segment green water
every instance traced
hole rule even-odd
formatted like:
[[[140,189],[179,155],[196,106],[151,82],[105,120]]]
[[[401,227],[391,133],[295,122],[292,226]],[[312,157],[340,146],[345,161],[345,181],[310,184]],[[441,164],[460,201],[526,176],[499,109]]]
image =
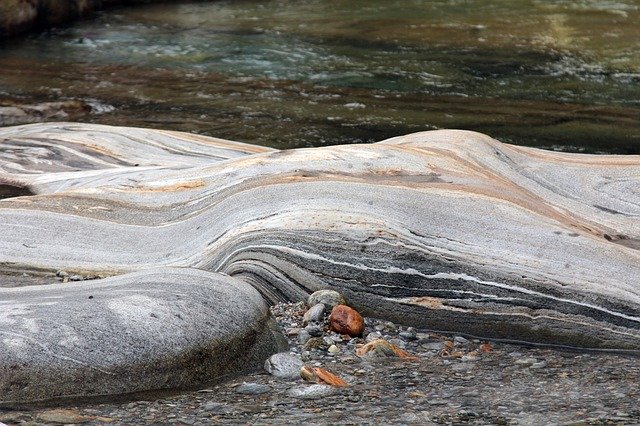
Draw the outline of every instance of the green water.
[[[82,98],[107,107],[80,120],[92,122],[175,129],[284,148],[375,141],[405,133],[438,128],[460,128],[481,131],[507,142],[570,151],[640,153],[640,2],[633,0],[539,0],[355,1],[337,0],[267,1],[239,0],[218,2],[166,4],[111,10],[70,27],[0,44],[0,96],[30,101]]]

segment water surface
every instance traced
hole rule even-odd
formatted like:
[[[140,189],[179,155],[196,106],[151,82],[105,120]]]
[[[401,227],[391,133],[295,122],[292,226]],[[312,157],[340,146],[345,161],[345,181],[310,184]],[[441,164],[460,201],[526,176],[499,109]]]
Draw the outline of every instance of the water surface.
[[[182,130],[283,148],[375,141],[410,132],[439,128],[460,128],[481,131],[508,142],[570,151],[640,153],[640,24],[640,6],[636,0],[495,0],[395,0],[320,0],[270,1],[241,0],[198,3],[161,4],[105,11],[92,20],[0,45],[0,96],[27,102],[66,99],[89,99],[95,110],[82,121]]]

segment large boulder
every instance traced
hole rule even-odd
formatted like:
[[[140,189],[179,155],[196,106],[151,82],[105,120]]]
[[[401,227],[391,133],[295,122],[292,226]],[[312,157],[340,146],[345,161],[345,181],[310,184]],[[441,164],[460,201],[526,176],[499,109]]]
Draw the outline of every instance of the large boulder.
[[[451,130],[417,133],[378,143],[280,151],[183,133],[104,126],[52,123],[0,129],[0,188],[7,198],[0,200],[0,286],[33,284],[60,269],[79,276],[122,275],[102,281],[3,290],[0,322],[6,371],[24,371],[20,376],[1,375],[12,402],[67,395],[39,394],[32,387],[50,376],[61,384],[94,374],[101,388],[81,387],[77,394],[113,393],[184,385],[197,376],[190,364],[179,364],[193,348],[214,373],[238,371],[231,359],[214,355],[228,344],[232,352],[239,346],[233,335],[245,340],[249,329],[267,331],[260,296],[268,301],[305,300],[310,292],[328,288],[339,292],[361,313],[406,324],[468,335],[540,344],[640,353],[640,157],[566,154],[508,145],[477,133]],[[127,366],[143,377],[136,381],[108,374],[118,362],[131,345],[142,354]],[[209,327],[223,327],[212,334],[198,328],[194,337],[184,333],[173,313],[177,310],[187,324],[200,324],[210,316]],[[82,326],[73,315],[94,316],[90,326],[101,334],[63,332]],[[178,281],[194,307],[173,307]],[[144,306],[157,306],[170,321],[163,328]],[[161,348],[174,348],[156,371],[145,359],[157,361]],[[57,352],[65,355],[62,378],[56,380]],[[245,302],[254,306],[235,323],[236,308]],[[184,380],[162,376],[168,365]],[[128,311],[148,313],[124,320],[118,315]],[[43,326],[43,318],[52,318],[59,330]],[[132,338],[118,345],[123,330],[130,330]],[[146,274],[164,267],[178,268],[155,274],[151,280]],[[225,299],[216,295],[225,287],[232,289]],[[80,358],[85,348],[100,356]],[[199,353],[202,343],[217,342]],[[68,342],[73,352],[59,352]],[[267,352],[256,349],[256,359]]]
[[[219,274],[185,268],[158,268],[95,281],[0,289],[0,405],[9,406],[66,398],[132,393],[142,391],[197,387],[243,371],[261,368],[265,359],[271,354],[283,349],[284,337],[277,332],[265,301],[257,291],[240,280]]]

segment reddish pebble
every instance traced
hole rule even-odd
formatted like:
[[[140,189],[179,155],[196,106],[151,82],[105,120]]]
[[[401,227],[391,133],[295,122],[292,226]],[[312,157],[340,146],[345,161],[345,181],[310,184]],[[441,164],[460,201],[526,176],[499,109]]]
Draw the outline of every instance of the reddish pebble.
[[[345,305],[338,305],[333,308],[329,317],[329,325],[331,330],[339,334],[345,334],[354,337],[361,336],[364,330],[364,321],[361,315],[355,310]]]

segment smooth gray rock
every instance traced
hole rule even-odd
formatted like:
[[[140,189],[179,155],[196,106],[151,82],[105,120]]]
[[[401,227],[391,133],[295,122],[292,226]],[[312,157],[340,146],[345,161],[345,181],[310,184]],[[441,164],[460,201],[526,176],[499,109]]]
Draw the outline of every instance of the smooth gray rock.
[[[304,364],[299,358],[287,352],[283,352],[274,354],[267,359],[264,364],[264,369],[275,377],[289,379],[296,379],[300,377],[300,370]]]
[[[215,273],[186,268],[157,268],[100,280],[43,286],[0,289],[0,404],[6,406],[65,397],[117,394],[147,390],[190,387],[216,380],[232,371],[244,371],[258,368],[265,358],[283,346],[264,300],[256,290],[237,279]]]
[[[340,305],[346,305],[346,300],[342,295],[336,291],[332,290],[325,289],[314,292],[310,295],[307,301],[307,305],[311,307],[320,303],[324,304],[327,311],[331,311],[335,306]]]
[[[311,323],[321,323],[323,319],[325,311],[325,305],[322,303],[317,303],[310,308],[306,311],[303,317],[303,325],[305,326]]]

